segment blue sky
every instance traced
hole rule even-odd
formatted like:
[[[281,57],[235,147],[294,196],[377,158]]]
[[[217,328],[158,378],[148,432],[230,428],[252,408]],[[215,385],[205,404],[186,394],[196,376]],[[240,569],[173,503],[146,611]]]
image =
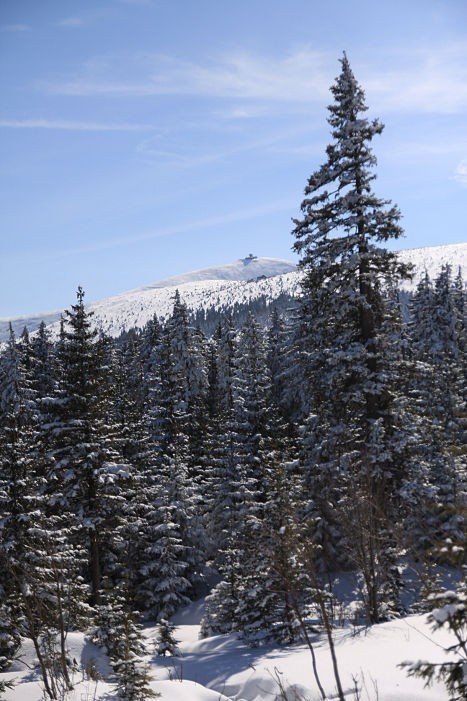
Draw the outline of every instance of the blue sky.
[[[373,143],[378,162],[375,190],[379,197],[391,199],[402,210],[406,238],[397,246],[407,248],[465,241],[467,214],[467,2],[463,0],[335,0],[331,3],[297,0],[0,0],[0,75],[2,99],[0,109],[0,222],[1,232],[0,317],[65,308],[74,302],[77,285],[83,285],[88,301],[135,288],[170,275],[210,265],[225,263],[252,254],[292,259],[291,217],[297,216],[307,178],[325,160],[325,148],[330,139],[326,107],[332,99],[328,89],[340,70],[339,58],[345,49],[355,74],[365,90],[370,117],[379,117],[387,127]]]

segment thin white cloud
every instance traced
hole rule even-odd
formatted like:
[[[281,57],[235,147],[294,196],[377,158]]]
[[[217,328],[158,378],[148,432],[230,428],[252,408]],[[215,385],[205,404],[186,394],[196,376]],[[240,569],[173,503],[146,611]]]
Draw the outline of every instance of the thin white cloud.
[[[383,68],[370,66],[363,69],[362,74],[357,71],[357,76],[364,86],[367,93],[371,95],[372,104],[378,109],[405,112],[449,114],[463,112],[467,107],[467,42],[458,42],[448,46],[407,49],[393,53],[393,62]]]
[[[62,83],[49,84],[44,87],[51,93],[80,96],[97,95],[106,95],[120,97],[132,96],[175,95],[200,96],[213,98],[239,98],[307,102],[328,93],[329,77],[325,65],[328,61],[326,54],[303,49],[282,59],[263,58],[240,52],[205,65],[182,61],[166,56],[151,56],[137,57],[133,67],[138,76],[146,71],[143,78],[115,81],[93,76],[91,71],[84,77]],[[147,72],[147,65],[152,68]]]
[[[453,178],[463,186],[467,186],[467,159],[462,159],[458,164]]]
[[[5,25],[1,25],[0,27],[0,31],[5,32],[26,32],[31,30],[31,27],[29,25],[21,24],[9,24]]]
[[[116,0],[121,4],[133,6],[152,6],[153,4],[152,0]]]
[[[89,63],[80,77],[62,82],[43,84],[42,88],[51,93],[79,96],[101,95],[119,97],[178,95],[275,103],[310,104],[328,98],[330,84],[338,72],[335,54],[303,48],[282,57],[267,57],[245,52],[236,52],[205,63],[182,61],[170,56],[148,55],[108,59]],[[357,78],[371,96],[371,104],[379,109],[415,112],[454,113],[467,108],[467,44],[459,42],[448,47],[409,48],[402,50],[381,51],[376,58],[362,65],[353,65]],[[251,117],[254,113],[244,106],[233,110],[231,117],[237,119]],[[117,80],[110,76],[122,74],[123,69],[130,77]],[[254,108],[259,116],[262,106],[257,104]]]
[[[83,131],[147,131],[155,129],[155,127],[147,124],[129,123],[106,123],[57,120],[36,119],[0,119],[0,128],[21,129],[39,129],[60,130]]]
[[[243,105],[217,111],[216,116],[228,120],[245,120],[263,116],[266,112],[265,107],[256,106],[252,107],[245,105]]]
[[[84,26],[85,22],[82,18],[75,16],[64,18],[64,19],[55,23],[59,27],[80,27]]]

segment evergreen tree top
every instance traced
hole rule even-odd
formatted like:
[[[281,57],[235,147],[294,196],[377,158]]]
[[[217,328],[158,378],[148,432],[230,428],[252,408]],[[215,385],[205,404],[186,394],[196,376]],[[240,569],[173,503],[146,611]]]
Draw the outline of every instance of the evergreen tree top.
[[[397,260],[396,254],[381,249],[379,243],[402,236],[403,231],[399,224],[400,212],[390,201],[378,198],[372,189],[372,182],[376,177],[373,171],[376,160],[371,148],[371,142],[374,136],[382,132],[384,126],[377,120],[370,121],[362,115],[367,109],[364,92],[355,78],[345,52],[340,61],[342,69],[331,88],[335,101],[328,108],[333,141],[326,149],[327,161],[310,175],[301,206],[302,218],[293,220],[295,225],[293,233],[296,238],[293,249],[303,255],[300,266],[307,269],[309,280],[315,276],[314,285],[319,286],[323,281],[333,279],[341,265],[358,269],[360,276],[374,273],[381,278],[407,278],[408,268]]]
[[[85,292],[81,286],[79,286],[76,293],[77,299],[77,303],[71,306],[71,310],[65,309],[65,317],[62,317],[60,338],[70,341],[79,338],[83,340],[96,339],[99,332],[91,327],[91,319],[94,315],[94,312],[86,310],[84,303]]]
[[[382,132],[385,126],[377,120],[370,121],[360,114],[367,111],[364,92],[353,74],[345,52],[341,61],[342,67],[341,72],[330,89],[335,99],[334,103],[328,106],[328,122],[332,128],[331,134],[335,141],[326,148],[328,162],[312,175],[305,191],[307,195],[332,182],[340,181],[336,196],[345,186],[352,185],[362,193],[370,193],[369,182],[375,178],[375,174],[370,174],[369,169],[376,165],[376,159],[369,146],[373,136]],[[305,201],[302,206],[321,201],[321,198],[314,198],[310,202]],[[326,191],[323,195],[330,194]]]
[[[359,113],[366,111],[368,108],[365,103],[365,94],[355,77],[345,52],[343,52],[343,58],[339,59],[342,66],[341,74],[336,78],[335,82],[330,89],[335,99],[335,103],[327,107],[331,114],[328,120],[331,126],[336,126],[336,120],[341,113],[350,121],[355,121]]]

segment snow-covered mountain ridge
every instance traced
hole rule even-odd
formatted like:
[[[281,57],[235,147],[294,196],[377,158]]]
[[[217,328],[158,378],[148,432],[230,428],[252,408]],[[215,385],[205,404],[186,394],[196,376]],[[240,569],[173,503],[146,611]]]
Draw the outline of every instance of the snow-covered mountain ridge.
[[[156,314],[162,320],[167,318],[172,311],[175,289],[179,290],[181,298],[191,312],[214,309],[221,311],[232,311],[235,307],[261,300],[270,305],[283,295],[293,297],[299,293],[301,273],[296,270],[296,266],[287,260],[250,256],[230,264],[202,269],[176,276],[96,302],[89,304],[88,308],[93,311],[96,326],[113,337],[133,327],[141,328]],[[399,253],[402,260],[413,263],[415,271],[413,282],[405,285],[405,289],[413,289],[426,269],[433,280],[443,264],[450,264],[455,275],[460,266],[465,280],[467,276],[467,243],[405,250]],[[9,320],[18,335],[26,325],[31,333],[37,329],[42,319],[57,332],[60,311],[46,314],[10,319],[0,319],[0,340],[7,340]]]
[[[443,265],[451,265],[454,277],[460,267],[465,283],[467,283],[467,242],[462,243],[450,244],[443,245],[410,249],[399,251],[399,256],[403,261],[412,263],[414,266],[414,277],[412,283],[406,286],[407,289],[414,289],[424,271],[427,271],[433,281]]]
[[[175,290],[179,290],[181,297],[191,312],[195,312],[199,309],[208,309],[212,307],[230,309],[233,305],[246,303],[265,295],[272,301],[283,291],[289,294],[295,294],[298,281],[295,264],[285,260],[265,257],[250,256],[225,265],[206,268],[175,276],[89,304],[87,308],[94,313],[96,327],[113,336],[117,336],[124,330],[134,327],[142,328],[155,314],[162,320],[171,315]],[[20,335],[26,325],[30,333],[36,331],[43,319],[53,332],[58,332],[61,310],[28,316],[0,319],[0,342],[8,339],[10,321],[16,334]],[[281,280],[291,275],[296,277],[292,280]],[[70,304],[75,302],[72,297]],[[282,278],[275,283],[276,278]]]
[[[219,266],[214,266],[170,277],[142,288],[144,290],[166,287],[177,287],[188,283],[202,281],[217,280],[251,281],[258,278],[275,276],[287,273],[295,270],[296,266],[292,263],[285,260],[266,257],[257,257],[250,253],[247,257],[238,260],[232,263]]]

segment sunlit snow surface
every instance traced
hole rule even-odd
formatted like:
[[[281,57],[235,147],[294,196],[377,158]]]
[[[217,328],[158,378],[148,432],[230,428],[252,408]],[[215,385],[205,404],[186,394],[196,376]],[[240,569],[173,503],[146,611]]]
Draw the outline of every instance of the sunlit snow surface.
[[[223,701],[227,698],[237,701],[275,701],[279,697],[278,678],[287,691],[290,701],[295,701],[294,689],[304,701],[317,701],[320,697],[313,677],[310,654],[304,645],[296,645],[288,648],[272,647],[250,648],[234,635],[221,635],[199,640],[199,621],[202,614],[202,602],[196,602],[175,616],[175,636],[179,643],[179,654],[175,657],[159,657],[148,654],[153,688],[166,701]],[[433,634],[425,616],[419,615],[367,628],[347,628],[335,631],[336,649],[343,687],[348,701],[354,701],[355,682],[359,685],[361,701],[447,701],[448,695],[442,686],[436,683],[427,690],[420,679],[409,678],[397,665],[406,660],[447,661],[443,648],[454,642],[444,630]],[[77,673],[75,677],[76,688],[68,697],[70,701],[93,699],[100,701],[116,698],[114,688],[108,678],[109,669],[101,652],[91,644],[83,642],[82,634],[71,634],[69,638],[70,654],[83,666],[92,658],[107,681],[96,684]],[[25,667],[33,665],[34,657],[32,646],[27,642],[23,650],[23,661],[15,663],[13,671],[3,674],[0,678],[16,678],[18,685],[4,696],[9,701],[41,701],[43,697],[37,672]],[[318,672],[329,699],[334,698],[335,688],[328,646],[323,635],[316,635],[313,640],[316,652]],[[145,629],[150,648],[157,631],[156,626]]]
[[[271,258],[247,257],[230,264],[200,270],[166,279],[159,282],[90,304],[88,308],[93,311],[96,327],[113,337],[133,327],[141,328],[156,314],[161,321],[171,315],[175,290],[178,289],[182,300],[190,311],[214,308],[220,311],[231,311],[236,304],[250,303],[264,296],[270,305],[282,294],[296,296],[300,289],[300,273],[296,271],[294,264],[287,261]],[[467,243],[407,250],[399,252],[401,259],[414,264],[414,275],[412,283],[404,283],[404,289],[414,289],[425,269],[433,280],[443,264],[451,264],[455,276],[460,266],[465,281],[467,277]],[[21,333],[25,325],[31,333],[37,328],[43,317],[54,333],[58,333],[60,312],[11,319],[15,333]],[[8,339],[8,320],[0,318],[0,340]],[[88,295],[92,297],[92,290],[87,290]]]

